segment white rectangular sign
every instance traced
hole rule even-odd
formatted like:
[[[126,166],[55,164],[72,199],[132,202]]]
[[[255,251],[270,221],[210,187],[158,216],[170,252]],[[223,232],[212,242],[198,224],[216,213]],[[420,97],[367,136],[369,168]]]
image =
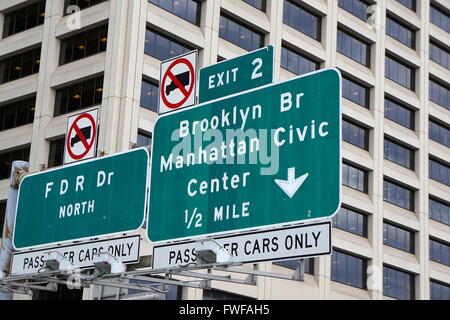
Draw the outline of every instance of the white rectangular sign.
[[[307,258],[312,257],[331,254],[331,222],[327,222],[298,226],[268,231],[257,232],[240,235],[219,237],[214,239],[217,243],[228,251],[232,257],[232,263],[253,263],[267,261],[277,261],[291,259]],[[164,245],[165,246],[155,246],[153,250],[153,269],[180,267],[190,264],[195,264],[197,257],[195,245],[195,241],[185,243]]]
[[[81,269],[94,268],[92,261],[94,254],[104,252],[109,253],[123,263],[131,264],[140,262],[139,261],[140,235],[101,241],[92,242],[69,246],[64,246],[36,251],[17,253],[13,255],[11,266],[11,275],[16,275],[35,274],[41,271],[44,267],[44,263],[43,259],[46,252],[58,252],[65,257],[75,266]]]

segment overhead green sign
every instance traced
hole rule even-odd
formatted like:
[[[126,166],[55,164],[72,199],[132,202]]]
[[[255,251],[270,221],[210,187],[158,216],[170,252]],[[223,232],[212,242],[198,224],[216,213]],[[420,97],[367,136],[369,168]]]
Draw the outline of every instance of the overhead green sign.
[[[16,215],[16,219],[13,240],[14,247],[18,250],[43,246],[47,245],[134,231],[140,228],[144,221],[147,198],[149,155],[146,149],[136,149],[131,151],[35,174],[26,176],[20,185]]]
[[[153,138],[148,229],[149,239],[154,242],[162,242],[230,233],[240,230],[262,229],[331,217],[339,210],[341,201],[341,77],[339,71],[331,68],[281,83],[264,87],[161,117],[156,121]]]
[[[269,46],[232,59],[226,60],[216,64],[200,69],[199,92],[199,103],[203,103],[209,101],[227,96],[235,93],[263,86],[273,82],[274,66],[274,53],[273,46]]]

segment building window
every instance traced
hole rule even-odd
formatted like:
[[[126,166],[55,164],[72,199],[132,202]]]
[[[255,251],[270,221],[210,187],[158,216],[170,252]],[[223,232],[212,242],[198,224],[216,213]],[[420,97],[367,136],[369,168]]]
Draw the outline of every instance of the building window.
[[[341,8],[347,11],[353,15],[366,22],[369,16],[368,12],[369,4],[364,1],[358,0],[339,0],[338,5]]]
[[[415,12],[416,10],[416,0],[395,0],[411,10]]]
[[[333,250],[331,261],[331,280],[349,285],[355,287],[362,289],[366,289],[366,280],[367,260],[335,250]]]
[[[8,179],[10,176],[13,161],[29,161],[30,147],[28,146],[23,148],[12,151],[6,152],[0,152],[0,180],[4,179]]]
[[[414,233],[410,231],[405,229],[386,222],[384,222],[383,227],[383,244],[388,246],[414,254],[415,249],[414,248]]]
[[[320,63],[309,58],[302,54],[298,53],[291,49],[283,45],[281,55],[281,67],[289,71],[298,75],[304,74],[315,71],[320,69]]]
[[[106,1],[108,0],[65,0],[64,9],[64,14],[66,15],[71,13],[72,12],[68,12],[69,7],[72,6],[78,6],[80,10],[82,10],[93,6]]]
[[[321,17],[301,7],[297,4],[292,1],[284,0],[283,23],[286,24],[297,30],[318,41],[321,41]]]
[[[213,289],[209,289],[211,290],[203,290],[203,300],[253,300],[253,299],[229,292],[221,291]]]
[[[448,126],[442,123],[430,119],[429,124],[429,137],[430,139],[443,145],[450,148],[450,130]]]
[[[366,108],[369,108],[370,102],[370,89],[351,80],[343,76],[342,81],[342,85],[343,97],[349,100]]]
[[[415,69],[391,57],[387,56],[385,62],[386,72],[385,77],[415,92]]]
[[[384,159],[391,161],[397,164],[409,169],[414,170],[415,155],[415,151],[412,149],[404,146],[392,140],[385,138],[384,143]]]
[[[369,44],[342,30],[337,30],[337,51],[357,62],[367,67],[370,67],[370,44]]]
[[[145,54],[149,55],[161,61],[166,60],[193,50],[192,48],[180,43],[173,40],[154,31],[148,29],[146,30],[145,49]]]
[[[450,300],[450,286],[445,284],[444,284],[431,280],[430,283],[430,299],[433,300]]]
[[[80,33],[67,39],[62,40],[61,43],[60,66],[86,57],[87,57],[106,51],[108,38],[108,24],[100,27]]]
[[[6,83],[15,80],[34,74],[38,73],[40,65],[41,48],[40,47],[5,59],[0,62],[0,84]]]
[[[448,110],[450,110],[450,96],[449,92],[450,92],[448,84],[444,84],[440,82],[430,79],[429,84],[429,99],[435,103],[443,107]]]
[[[334,216],[332,221],[333,223],[333,227],[355,234],[363,237],[367,237],[368,221],[367,215],[363,214],[347,208],[342,207],[338,213]]]
[[[450,65],[450,60],[449,56],[450,56],[448,47],[444,46],[437,42],[432,40],[430,43],[430,53],[429,58],[433,61],[437,63],[442,66],[448,70]]]
[[[432,3],[430,9],[430,22],[434,24],[448,33],[450,33],[450,16],[448,12],[448,9],[446,10],[442,8],[437,6],[436,4]]]
[[[393,18],[388,16],[386,22],[386,34],[413,49],[415,49],[415,31],[411,28]]]
[[[48,168],[52,168],[57,167],[63,165],[64,149],[65,138],[61,139],[60,139],[50,142],[50,149],[48,163]]]
[[[156,112],[158,112],[159,98],[159,87],[158,85],[148,81],[142,79],[140,106],[149,110]]]
[[[138,132],[137,143],[138,146],[140,147],[144,147],[151,146],[152,144],[152,134],[147,134],[142,132]]]
[[[395,122],[409,129],[414,130],[415,126],[415,112],[411,109],[410,109],[399,103],[388,98],[386,98],[384,104],[385,118]]]
[[[415,300],[415,290],[414,275],[392,268],[385,266],[383,268],[384,289],[382,293],[386,296],[402,300]]]
[[[442,200],[435,199],[430,197],[429,202],[429,215],[430,219],[434,220],[447,225],[450,225],[450,207],[448,203]]]
[[[438,160],[429,158],[429,177],[434,180],[444,184],[448,186],[450,186],[450,169],[449,165]]]
[[[399,185],[393,182],[384,179],[384,201],[388,202],[395,205],[399,206],[407,210],[414,212],[414,191],[408,188]]]
[[[221,13],[220,19],[219,30],[219,37],[228,41],[248,51],[253,51],[264,46],[264,35],[238,21],[231,18]]]
[[[448,266],[450,266],[450,245],[441,241],[438,241],[430,238],[429,242],[430,250],[430,260]]]
[[[4,24],[3,37],[4,38],[35,27],[44,23],[45,15],[45,11],[46,1],[44,0],[33,4],[10,13],[5,14]]]
[[[301,260],[287,260],[283,261],[277,261],[272,264],[276,265],[293,270],[295,270],[299,267],[300,261]],[[309,259],[304,259],[305,263],[304,265],[305,267],[305,273],[307,274],[314,275],[314,258],[307,258]]]
[[[201,9],[201,1],[191,0],[147,0],[151,3],[166,10],[183,19],[191,23],[196,25],[200,25]]]
[[[369,150],[369,130],[360,126],[350,122],[344,119],[342,122],[342,128],[343,132],[342,134],[343,140],[347,142],[365,150]]]
[[[56,103],[54,117],[65,114],[81,109],[101,104],[103,93],[103,76],[99,76],[99,77],[80,82],[63,88],[56,91]]]
[[[243,1],[260,10],[264,12],[266,11],[266,0],[243,0]]]
[[[4,224],[6,212],[6,202],[0,202],[0,239],[2,239],[3,235],[4,228]]]
[[[345,163],[342,163],[342,172],[343,178],[342,176],[343,185],[359,191],[364,193],[368,193],[368,172]]]
[[[6,130],[14,128],[33,123],[34,119],[35,109],[35,105],[36,97],[22,100],[6,105],[0,106],[0,132]]]

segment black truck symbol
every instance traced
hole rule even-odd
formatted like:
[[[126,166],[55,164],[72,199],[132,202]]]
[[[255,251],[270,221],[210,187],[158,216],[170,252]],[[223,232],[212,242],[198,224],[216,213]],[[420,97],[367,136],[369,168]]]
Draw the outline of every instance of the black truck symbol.
[[[90,139],[91,137],[91,126],[86,127],[81,129],[80,130],[86,140]],[[81,142],[81,140],[78,134],[76,134],[74,138],[71,139],[70,143],[71,147],[74,147],[75,144],[79,142]]]
[[[175,76],[182,85],[185,86],[190,85],[190,71],[188,71],[183,73],[182,73]],[[178,87],[172,80],[169,85],[166,87],[165,92],[167,96],[171,94],[170,93],[178,88]]]

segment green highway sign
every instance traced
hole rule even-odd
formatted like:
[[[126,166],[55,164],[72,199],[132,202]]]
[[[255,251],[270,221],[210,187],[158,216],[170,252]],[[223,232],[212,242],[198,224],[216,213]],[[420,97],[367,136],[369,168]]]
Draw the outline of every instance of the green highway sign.
[[[140,228],[144,222],[147,199],[149,156],[147,149],[136,149],[131,151],[84,162],[77,164],[26,176],[21,183],[19,190],[13,244],[16,250],[28,249],[103,236],[134,231]]]
[[[149,202],[148,236],[151,242],[166,242],[206,237],[246,230],[261,230],[332,217],[340,209],[341,199],[341,74],[335,69],[326,69],[277,84],[273,84],[205,104],[158,118],[154,128],[152,152],[150,197]]]
[[[202,103],[224,97],[232,94],[259,87],[269,84],[273,82],[274,68],[274,51],[273,46],[269,46],[232,59],[226,60],[216,64],[202,68],[200,71],[199,84],[199,103]]]

